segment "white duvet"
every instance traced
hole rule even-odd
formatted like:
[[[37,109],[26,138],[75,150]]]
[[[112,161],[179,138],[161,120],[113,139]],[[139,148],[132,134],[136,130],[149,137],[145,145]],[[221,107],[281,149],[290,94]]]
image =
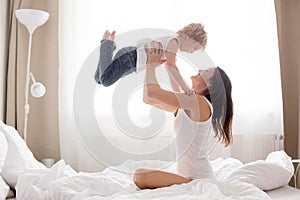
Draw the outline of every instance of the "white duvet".
[[[135,161],[129,160],[118,166],[106,168],[104,171],[96,173],[84,173],[75,171],[62,160],[58,162],[49,170],[32,170],[27,172],[19,178],[16,188],[17,192],[17,199],[24,200],[26,199],[31,200],[47,199],[52,200],[69,200],[122,199],[181,199],[185,200],[189,199],[214,199],[218,200],[231,199],[260,199],[271,199],[259,188],[259,185],[266,185],[261,182],[271,182],[274,180],[263,177],[260,179],[254,176],[264,176],[260,173],[256,174],[249,171],[247,165],[243,165],[240,161],[232,158],[224,159],[220,158],[211,162],[217,179],[202,179],[194,180],[187,184],[175,185],[168,187],[151,190],[139,190],[135,185],[132,179],[132,172],[138,168],[144,168],[161,169],[161,167],[166,166],[163,170],[171,172],[176,172],[175,163],[160,161],[159,160],[153,161]],[[274,152],[264,161],[259,161],[265,163],[264,168],[270,166],[270,170],[276,165],[278,171],[278,166],[287,171],[277,172],[272,171],[270,174],[276,173],[276,177],[280,177],[275,180],[275,185],[266,184],[269,187],[278,187],[278,184],[282,185],[287,184],[293,173],[293,168],[289,157],[282,151]],[[255,167],[254,161],[249,169],[256,171]],[[246,178],[249,173],[249,179]]]

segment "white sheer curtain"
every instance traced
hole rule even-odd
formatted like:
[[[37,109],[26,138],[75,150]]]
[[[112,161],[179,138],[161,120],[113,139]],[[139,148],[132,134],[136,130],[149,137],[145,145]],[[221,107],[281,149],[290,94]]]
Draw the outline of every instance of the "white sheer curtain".
[[[185,0],[149,1],[129,0],[125,1],[119,0],[104,1],[90,0],[83,1],[77,0],[65,0],[60,2],[60,14],[59,34],[60,40],[59,105],[61,156],[76,169],[93,171],[98,170],[102,167],[88,152],[79,141],[73,114],[73,92],[77,76],[87,56],[98,47],[103,33],[106,29],[111,30],[117,30],[118,35],[135,29],[150,28],[158,28],[175,31],[183,26],[193,22],[203,22],[209,38],[206,52],[215,64],[223,68],[231,78],[233,86],[233,96],[235,116],[234,121],[234,134],[282,134],[282,109],[279,66],[276,27],[275,9],[272,1],[249,0],[245,1],[231,0],[226,1],[218,0],[207,1],[201,0]],[[148,108],[139,99],[141,91],[132,96],[129,106],[129,112],[138,110],[142,111],[131,115],[131,120],[135,123],[141,123],[141,117],[147,118],[149,114],[143,111]],[[103,109],[97,109],[96,115],[106,115],[110,117],[111,108],[106,107],[107,111]],[[115,87],[105,88],[106,94],[96,94],[94,98],[104,98],[103,95],[108,95]],[[212,61],[200,67],[211,67]],[[182,71],[186,75],[190,75],[190,71]],[[109,127],[114,127],[116,124],[105,124]],[[109,97],[106,105],[111,105]],[[170,135],[173,131],[169,131],[166,135]],[[106,149],[102,151],[110,151]]]

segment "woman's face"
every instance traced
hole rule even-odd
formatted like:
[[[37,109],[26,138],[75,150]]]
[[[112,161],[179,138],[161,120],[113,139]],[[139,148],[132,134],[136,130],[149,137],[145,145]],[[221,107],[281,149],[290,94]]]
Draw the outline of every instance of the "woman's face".
[[[210,81],[214,74],[215,70],[215,68],[209,68],[205,70],[199,70],[198,74],[194,76],[191,77],[192,83],[192,88],[195,92],[197,94],[203,94],[208,88],[211,84],[211,81]]]

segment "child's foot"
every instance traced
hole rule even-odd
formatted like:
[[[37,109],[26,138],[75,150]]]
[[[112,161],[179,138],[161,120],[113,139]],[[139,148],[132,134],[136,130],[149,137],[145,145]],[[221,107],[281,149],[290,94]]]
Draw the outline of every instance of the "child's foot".
[[[114,41],[116,31],[113,31],[110,35],[111,40]]]
[[[111,33],[107,30],[106,30],[103,35],[103,36],[102,40],[103,39],[114,41],[116,31],[114,31]]]
[[[110,38],[110,34],[108,30],[106,30],[103,35],[103,38],[101,39],[109,39]]]

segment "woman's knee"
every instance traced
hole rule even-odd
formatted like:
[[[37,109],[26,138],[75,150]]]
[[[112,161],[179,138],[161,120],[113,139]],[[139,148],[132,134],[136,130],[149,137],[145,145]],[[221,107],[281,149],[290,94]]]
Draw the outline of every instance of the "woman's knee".
[[[147,176],[146,170],[141,168],[141,169],[136,170],[134,174],[133,179],[134,183],[141,189],[145,189],[147,188],[146,184],[147,178],[148,174]]]

